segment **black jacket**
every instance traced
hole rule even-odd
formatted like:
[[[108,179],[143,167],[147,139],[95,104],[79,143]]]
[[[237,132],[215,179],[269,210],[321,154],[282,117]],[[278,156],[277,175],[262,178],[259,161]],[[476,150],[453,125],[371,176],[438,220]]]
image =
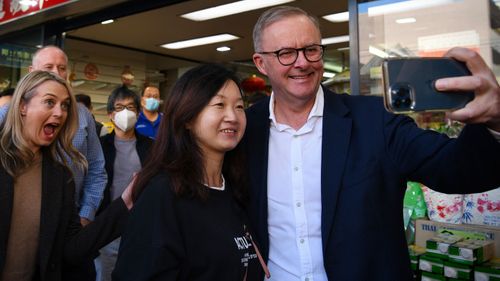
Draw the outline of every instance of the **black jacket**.
[[[96,214],[100,214],[110,203],[111,201],[111,188],[113,181],[113,168],[116,155],[116,149],[114,145],[115,134],[113,130],[113,132],[104,136],[100,137],[100,140],[105,160],[105,168],[107,173],[108,179],[103,195],[103,199]],[[153,144],[153,140],[151,138],[138,134],[136,130],[136,149],[142,166],[143,165]]]
[[[75,204],[74,195],[74,182],[70,171],[65,167],[51,160],[47,153],[44,153],[42,165],[42,194],[39,241],[38,247],[37,266],[35,280],[45,280],[56,281],[73,279],[67,275],[76,276],[74,272],[69,271],[68,268],[78,268],[93,258],[101,247],[119,237],[128,217],[128,211],[122,199],[115,200],[106,211],[92,223],[82,228]],[[14,190],[14,180],[0,165],[0,274],[4,268],[12,214]]]

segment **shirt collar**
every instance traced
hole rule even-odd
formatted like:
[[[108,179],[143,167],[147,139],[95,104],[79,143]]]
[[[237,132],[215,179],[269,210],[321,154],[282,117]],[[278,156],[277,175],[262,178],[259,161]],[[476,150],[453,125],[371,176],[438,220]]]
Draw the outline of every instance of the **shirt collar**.
[[[309,121],[311,118],[316,117],[322,117],[323,115],[324,103],[324,92],[322,87],[320,86],[318,89],[316,96],[315,102],[310,112],[307,120]],[[276,116],[275,115],[274,111],[275,95],[273,91],[271,94],[269,105],[269,111],[270,113],[269,118],[271,121],[272,125],[277,126]]]

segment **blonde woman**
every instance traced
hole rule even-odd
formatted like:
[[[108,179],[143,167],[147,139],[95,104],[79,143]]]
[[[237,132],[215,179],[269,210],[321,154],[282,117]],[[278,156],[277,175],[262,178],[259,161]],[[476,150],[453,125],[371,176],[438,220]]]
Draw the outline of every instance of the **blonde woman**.
[[[86,169],[87,163],[80,153],[73,148],[71,141],[78,125],[76,102],[66,82],[58,76],[46,71],[33,71],[22,79],[15,90],[9,111],[5,120],[0,126],[0,280],[67,280],[69,274],[79,274],[74,272],[68,272],[67,268],[76,268],[79,264],[92,258],[99,248],[118,237],[128,214],[127,208],[131,208],[131,202],[125,194],[93,223],[82,229],[74,201],[74,182],[71,173],[66,165],[66,158]]]

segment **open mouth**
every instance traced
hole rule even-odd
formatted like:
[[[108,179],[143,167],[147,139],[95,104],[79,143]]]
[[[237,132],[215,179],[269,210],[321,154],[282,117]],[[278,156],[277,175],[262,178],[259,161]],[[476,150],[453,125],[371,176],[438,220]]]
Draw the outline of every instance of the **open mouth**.
[[[43,127],[43,131],[45,135],[49,137],[53,137],[55,135],[56,131],[56,129],[61,125],[58,123],[48,123]]]
[[[236,130],[232,129],[225,129],[221,130],[223,133],[236,133]]]

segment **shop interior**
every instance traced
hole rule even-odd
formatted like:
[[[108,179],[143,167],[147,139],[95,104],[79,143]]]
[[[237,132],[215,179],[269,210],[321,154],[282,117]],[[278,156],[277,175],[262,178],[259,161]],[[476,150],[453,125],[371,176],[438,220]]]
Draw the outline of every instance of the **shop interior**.
[[[207,62],[215,62],[222,63],[236,71],[242,79],[258,80],[259,85],[266,84],[265,77],[258,72],[252,61],[253,48],[252,41],[252,33],[253,25],[263,9],[258,9],[208,20],[196,21],[182,17],[184,14],[224,4],[229,1],[208,1],[194,0],[180,3],[124,17],[114,19],[110,18],[113,22],[105,24],[99,23],[65,32],[64,48],[68,55],[70,63],[70,78],[75,91],[91,95],[96,119],[106,121],[105,106],[109,92],[122,83],[121,78],[122,74],[130,72],[134,78],[132,88],[139,91],[147,84],[159,86],[164,99],[170,87],[184,70],[198,63]],[[325,82],[343,92],[349,92],[349,48],[347,8],[347,1],[314,1],[289,1],[288,5],[297,6],[317,16],[319,20],[324,38],[332,42],[325,41],[327,46],[324,59],[325,65]],[[230,34],[237,37],[233,40],[179,49],[169,49],[161,46],[168,43],[220,34]],[[323,16],[344,12],[344,19],[334,22],[326,20]],[[269,88],[254,88],[250,86],[248,95],[254,90],[269,91]]]

